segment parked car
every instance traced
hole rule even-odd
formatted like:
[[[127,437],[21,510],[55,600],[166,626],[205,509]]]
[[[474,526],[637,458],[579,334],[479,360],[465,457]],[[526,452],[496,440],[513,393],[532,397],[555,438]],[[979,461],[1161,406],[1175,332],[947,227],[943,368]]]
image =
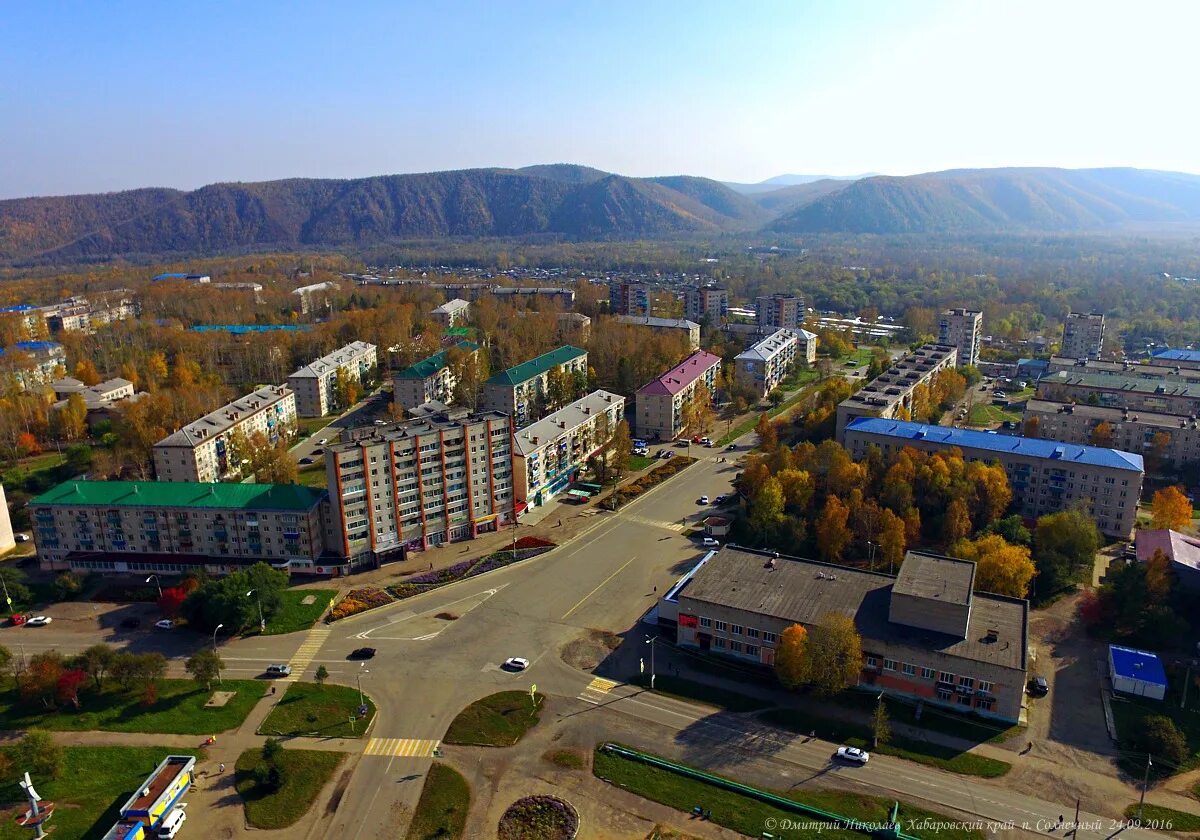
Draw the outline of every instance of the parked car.
[[[1030,682],[1027,688],[1028,693],[1033,696],[1045,696],[1049,691],[1048,680],[1043,676],[1036,676]]]
[[[157,830],[156,835],[161,840],[173,840],[178,834],[187,817],[186,811],[181,807],[176,807],[168,813]]]
[[[713,441],[708,437],[703,437],[701,440],[701,444],[706,447],[712,448],[714,445]]]
[[[674,457],[676,453],[673,452],[673,451],[669,451],[664,454],[664,459],[668,459]]]
[[[272,664],[267,667],[266,672],[268,676],[272,677],[287,676],[291,676],[291,669],[289,665],[285,664]]]
[[[314,463],[314,458],[306,456],[299,460],[299,465],[309,465]]]
[[[701,495],[697,501],[697,504],[702,505],[709,505],[709,497],[706,495]]]
[[[175,626],[174,620],[169,619],[162,619],[155,622],[155,628],[163,630],[172,630]]]
[[[687,440],[680,440],[674,445],[678,448],[687,448],[689,444]]]
[[[322,446],[323,446],[327,445],[328,441],[328,439],[323,437],[324,438],[320,438],[317,442],[317,445]]]
[[[52,621],[52,617],[40,615],[27,618],[26,625],[32,627],[36,627],[49,625]]]
[[[120,622],[120,627],[127,629],[138,629],[141,625],[141,619],[135,616],[131,616],[124,619]]]
[[[725,449],[725,451],[735,451],[738,449],[738,445],[735,443],[730,443]]]
[[[865,765],[869,761],[870,755],[867,751],[853,747],[847,747],[843,746],[838,748],[835,754],[835,758],[844,761]]]
[[[14,534],[14,540],[19,543],[29,542],[32,539],[28,533],[19,532]]]
[[[719,548],[720,544],[718,540],[714,538],[705,536],[702,540],[702,546],[708,548]]]
[[[370,659],[374,657],[376,653],[376,649],[371,647],[362,647],[354,650],[348,655],[348,659],[355,660],[361,660]]]
[[[518,672],[525,670],[530,665],[527,659],[519,657],[510,657],[502,664],[502,668],[507,671]]]
[[[654,457],[660,459],[666,457],[666,450],[660,449],[656,452]]]
[[[702,443],[702,439],[698,436],[693,436],[691,439],[691,443],[694,444],[700,444]]]
[[[721,505],[726,501],[727,497],[724,494],[716,496],[713,500],[713,505]]]
[[[14,613],[10,615],[9,621],[14,626],[24,625],[28,619],[28,615],[21,613]]]

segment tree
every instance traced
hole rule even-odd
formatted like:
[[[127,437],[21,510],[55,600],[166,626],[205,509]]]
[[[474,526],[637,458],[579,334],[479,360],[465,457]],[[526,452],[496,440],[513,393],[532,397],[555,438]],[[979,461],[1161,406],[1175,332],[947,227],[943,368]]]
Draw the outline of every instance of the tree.
[[[77,709],[81,706],[78,695],[79,688],[87,682],[88,676],[82,669],[75,668],[64,671],[57,681],[56,687],[55,698],[58,703],[69,703]]]
[[[572,389],[571,378],[561,368],[556,366],[550,369],[546,374],[545,405],[547,411],[554,411],[566,404]]]
[[[775,672],[781,684],[787,688],[794,689],[810,681],[810,674],[808,648],[808,632],[802,624],[797,623],[786,627],[780,636],[775,652],[774,665]]]
[[[890,570],[898,568],[903,562],[907,545],[907,538],[905,524],[903,520],[889,509],[885,507],[882,511],[878,539],[882,561],[887,562]]]
[[[836,495],[830,494],[815,525],[817,546],[822,558],[828,562],[840,562],[842,555],[852,536],[847,524],[849,516],[849,510]]]
[[[78,575],[70,571],[66,571],[54,577],[54,586],[55,594],[58,600],[63,601],[71,599],[82,591],[83,585]]]
[[[27,701],[38,701],[46,708],[52,708],[56,694],[58,683],[65,670],[63,659],[57,651],[50,650],[35,654],[31,657],[26,668],[18,676],[18,685],[22,698]]]
[[[51,415],[51,432],[54,436],[63,440],[74,441],[82,438],[87,428],[86,423],[88,410],[86,401],[83,396],[77,393],[72,393],[67,398],[64,405],[54,410]]]
[[[185,669],[197,682],[205,684],[207,690],[211,690],[211,680],[217,678],[224,663],[215,651],[205,647],[195,653],[185,661]]]
[[[361,395],[362,387],[358,379],[350,375],[349,371],[344,367],[339,367],[335,373],[333,395],[336,408],[345,409],[355,404]]]
[[[1090,573],[1100,542],[1100,535],[1094,523],[1082,508],[1072,509],[1042,516],[1037,521],[1034,540],[1033,558],[1037,571],[1037,591],[1042,596],[1054,594],[1074,584],[1086,573]]]
[[[825,696],[830,696],[859,683],[863,666],[861,638],[851,617],[840,613],[826,613],[810,631],[808,643],[811,680],[818,693]]]
[[[1152,715],[1143,719],[1141,727],[1135,734],[1139,752],[1144,752],[1161,759],[1167,764],[1177,766],[1183,763],[1190,753],[1185,737],[1170,718],[1164,715]]]
[[[189,624],[208,633],[219,624],[224,624],[230,633],[258,623],[257,603],[261,602],[264,617],[268,618],[279,608],[288,578],[287,573],[260,562],[246,569],[237,571],[218,580],[206,581],[188,595],[181,606],[180,612]],[[246,597],[246,591],[256,590],[254,599]]]
[[[1014,544],[1028,546],[1032,546],[1032,533],[1025,527],[1022,517],[1018,514],[1014,514],[991,523],[983,530],[988,533],[994,533],[1002,537],[1008,542]]]
[[[108,644],[97,644],[89,647],[82,652],[77,659],[77,663],[84,673],[94,681],[96,689],[101,690],[103,686],[103,681],[111,669],[116,656],[116,650]]]
[[[778,472],[775,476],[782,491],[785,509],[792,514],[800,514],[807,511],[814,493],[814,485],[811,475],[807,472],[802,470],[789,468]]]
[[[315,678],[318,685],[323,685],[325,680],[329,677],[329,673],[325,665],[320,665],[315,674]]]
[[[772,389],[768,396],[768,400],[771,402],[772,406],[778,407],[783,401],[784,397],[784,392],[779,387]]]
[[[1161,469],[1164,464],[1171,441],[1171,435],[1164,431],[1158,431],[1152,435],[1150,448],[1147,454],[1146,463],[1147,472],[1156,472]]]
[[[1109,422],[1102,420],[1092,429],[1089,438],[1090,445],[1105,448],[1113,448],[1113,427]]]
[[[257,431],[247,436],[236,437],[233,445],[234,457],[245,459],[245,468],[259,483],[282,484],[291,484],[298,483],[298,465],[288,450],[289,437],[285,432],[281,432],[273,443],[262,431]]]
[[[63,749],[48,732],[40,729],[32,729],[15,745],[14,756],[17,767],[29,773],[36,779],[57,779],[63,763]]]
[[[1181,530],[1191,525],[1193,508],[1191,502],[1181,488],[1177,486],[1170,486],[1156,491],[1152,498],[1152,523],[1154,528],[1161,529]]]
[[[880,699],[876,704],[872,719],[873,749],[885,744],[891,739],[892,730],[890,724],[890,718],[885,703]]]
[[[1024,546],[1012,545],[996,534],[985,534],[973,540],[960,540],[949,548],[949,555],[976,562],[974,590],[1019,598],[1028,596],[1030,582],[1037,573],[1028,549]]]
[[[267,738],[264,743],[262,749],[262,756],[263,760],[269,763],[275,763],[280,755],[283,751],[283,746],[279,740],[275,738]]]
[[[964,500],[956,498],[949,503],[944,515],[942,533],[943,542],[947,545],[951,545],[971,534],[971,521],[968,508]]]
[[[6,647],[0,644],[0,675],[4,675],[12,672],[13,668],[13,653]],[[3,778],[3,774],[0,774],[0,778]]]
[[[452,397],[455,403],[467,408],[473,412],[477,410],[484,383],[488,377],[487,354],[480,350],[467,350],[461,345],[457,345],[448,351],[446,358],[447,365],[454,383]]]
[[[632,452],[632,439],[628,423],[622,419],[617,425],[608,445],[605,457],[608,465],[619,479],[628,467]]]
[[[783,520],[784,497],[780,482],[774,477],[769,477],[760,488],[750,505],[749,518],[751,527],[759,539],[767,542],[771,541],[778,527]]]
[[[1041,417],[1037,416],[1033,416],[1028,418],[1024,421],[1023,428],[1023,436],[1030,438],[1038,438],[1040,434]]]
[[[74,378],[78,380],[88,387],[96,385],[102,381],[101,377],[94,363],[89,359],[85,358],[76,363],[74,370]]]
[[[759,437],[759,448],[765,452],[770,452],[775,450],[778,445],[778,436],[774,426],[770,419],[766,413],[762,413],[759,417],[755,430]]]

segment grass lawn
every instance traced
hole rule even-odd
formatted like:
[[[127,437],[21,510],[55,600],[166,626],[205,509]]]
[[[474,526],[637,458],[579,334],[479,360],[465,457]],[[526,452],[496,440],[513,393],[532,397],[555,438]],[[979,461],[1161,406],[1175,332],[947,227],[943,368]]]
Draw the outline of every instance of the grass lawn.
[[[92,730],[173,734],[208,735],[234,729],[242,723],[266,690],[266,682],[247,680],[225,680],[222,686],[214,685],[214,689],[237,692],[224,707],[203,708],[211,693],[191,679],[167,679],[159,682],[157,702],[148,707],[142,705],[140,690],[125,692],[110,679],[100,694],[84,690],[80,695],[82,707],[79,711],[65,709],[48,713],[38,704],[23,703],[13,689],[0,694],[0,729],[10,730],[36,728],[64,731],[88,731]]]
[[[284,782],[278,791],[271,792],[257,783],[254,772],[263,763],[261,749],[255,748],[242,752],[235,765],[235,787],[243,801],[246,820],[252,827],[260,829],[280,829],[288,827],[302,818],[345,757],[345,753],[329,751],[283,749],[275,761],[284,774]]]
[[[638,472],[658,462],[657,459],[651,457],[631,455],[629,459],[628,468],[628,472]]]
[[[348,720],[350,715],[356,715],[359,704],[359,694],[357,688],[329,684],[303,683],[293,683],[259,728],[259,734],[278,736],[290,736],[309,735],[327,737],[362,737],[376,711],[375,706],[371,699],[364,695],[364,701],[367,706],[367,717],[356,719],[352,727]]]
[[[537,694],[536,706],[526,691],[506,691],[484,697],[463,709],[451,724],[444,738],[445,743],[465,745],[512,746],[530,729],[539,722],[538,712],[544,702],[543,695]]]
[[[325,467],[323,463],[316,463],[301,467],[298,472],[298,483],[303,486],[314,487],[325,487],[327,484],[327,476]]]
[[[733,712],[743,712],[758,711],[772,706],[771,702],[736,691],[683,678],[668,674],[657,674],[655,680],[655,692],[680,699],[699,702]],[[649,681],[648,675],[642,675],[641,683],[648,686]]]
[[[314,624],[326,609],[338,590],[332,589],[298,589],[283,591],[281,607],[267,620],[265,635],[274,635],[306,630]],[[306,605],[301,602],[312,595],[315,599],[313,603]]]
[[[408,840],[457,840],[462,837],[470,805],[470,788],[463,776],[447,765],[435,761],[431,766],[406,836]]]
[[[63,764],[58,779],[34,778],[35,786],[42,797],[59,805],[49,825],[55,828],[50,837],[100,839],[119,818],[119,808],[168,754],[201,756],[201,750],[171,747],[67,746],[63,752]],[[33,835],[32,830],[21,828],[11,819],[0,820],[0,840],[29,840]],[[26,802],[24,794],[14,782],[0,787],[0,798],[9,803]]]
[[[988,403],[977,403],[972,406],[967,419],[968,425],[977,426],[982,426],[1009,421],[1021,422],[1022,416],[1019,412],[1006,410]]]
[[[735,427],[715,442],[716,446],[721,447],[754,430],[758,422],[760,411],[755,410],[751,418]],[[786,412],[803,399],[809,395],[810,389],[805,387],[779,405],[768,410],[768,416],[773,419]],[[815,371],[805,371],[799,376],[798,381],[804,383],[811,383],[817,381],[819,374]]]
[[[658,768],[602,751],[597,747],[593,756],[593,773],[603,780],[641,796],[687,813],[698,804],[711,811],[711,821],[747,836],[759,836],[769,819],[808,822],[817,818],[781,809],[740,793],[726,790],[698,780],[690,779],[666,769]],[[792,789],[785,792],[771,791],[794,801],[872,823],[886,823],[893,800],[846,792],[805,789]],[[832,827],[787,832],[787,838],[834,838],[841,840],[862,840],[864,835],[846,829]],[[969,829],[938,826],[940,830],[918,831],[915,835],[944,840],[982,840],[984,834]],[[953,823],[949,818],[902,803],[898,818],[902,826],[908,828],[907,821],[928,819]]]
[[[1194,833],[1200,831],[1200,816],[1194,814],[1156,805],[1145,804],[1142,815],[1142,824],[1154,830],[1159,830]],[[1136,817],[1138,810],[1138,803],[1132,803],[1125,809],[1124,814],[1127,819],[1132,819]]]
[[[332,415],[321,417],[309,417],[297,418],[297,433],[300,438],[310,436],[317,431],[323,428],[336,418]]]

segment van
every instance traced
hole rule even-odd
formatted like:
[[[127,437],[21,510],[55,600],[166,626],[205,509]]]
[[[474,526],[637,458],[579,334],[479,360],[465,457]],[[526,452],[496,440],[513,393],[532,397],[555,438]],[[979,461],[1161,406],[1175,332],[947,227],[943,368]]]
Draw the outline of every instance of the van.
[[[161,823],[157,832],[157,835],[160,840],[174,840],[187,817],[186,812],[182,807],[176,807],[171,811]]]

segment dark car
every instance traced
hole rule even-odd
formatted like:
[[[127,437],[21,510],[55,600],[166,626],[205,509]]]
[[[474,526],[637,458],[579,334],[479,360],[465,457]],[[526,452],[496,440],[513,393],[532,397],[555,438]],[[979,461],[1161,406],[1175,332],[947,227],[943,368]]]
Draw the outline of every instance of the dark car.
[[[1037,676],[1030,681],[1027,689],[1028,693],[1033,696],[1045,696],[1049,691],[1048,680],[1043,676]]]
[[[376,649],[371,647],[363,647],[353,650],[348,656],[348,658],[354,660],[364,660],[373,658],[376,653]]]
[[[314,463],[314,458],[305,456],[299,460],[299,464],[304,465],[309,465]]]
[[[735,451],[739,448],[736,443],[731,443],[725,448],[727,452],[728,451]]]
[[[120,622],[120,627],[127,629],[138,629],[141,625],[141,619],[137,617],[127,617]]]

